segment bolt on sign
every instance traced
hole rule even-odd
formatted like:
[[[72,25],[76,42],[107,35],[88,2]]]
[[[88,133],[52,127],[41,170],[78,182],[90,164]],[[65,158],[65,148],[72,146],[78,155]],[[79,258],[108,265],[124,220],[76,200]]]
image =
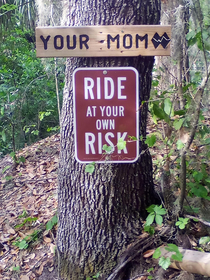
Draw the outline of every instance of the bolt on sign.
[[[135,162],[139,154],[139,141],[130,140],[129,136],[133,136],[138,139],[139,137],[139,77],[138,72],[135,68],[129,67],[114,67],[110,68],[79,68],[74,71],[73,76],[74,117],[75,149],[76,160],[82,163],[87,163],[95,161],[100,162],[108,161],[114,163],[121,162]],[[120,151],[117,147],[118,140],[123,141],[127,141],[125,148]],[[113,148],[109,152],[105,152],[102,147],[106,145]]]
[[[37,57],[92,57],[125,56],[163,56],[170,55],[171,28],[170,26],[150,25],[129,25],[125,26],[115,25],[111,26],[95,26],[73,27],[36,27],[36,41]]]

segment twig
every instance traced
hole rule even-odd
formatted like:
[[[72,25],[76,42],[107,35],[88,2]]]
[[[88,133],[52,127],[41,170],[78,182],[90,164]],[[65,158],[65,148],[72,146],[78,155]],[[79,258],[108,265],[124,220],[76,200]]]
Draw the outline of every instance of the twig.
[[[18,6],[14,9],[9,10],[1,14],[0,13],[0,17],[1,17],[6,14],[16,9],[17,8],[18,8],[27,4],[33,2],[33,0],[31,1],[29,1],[25,3]]]
[[[204,224],[210,227],[210,223],[206,221],[203,220],[203,219],[195,217],[190,215],[186,215],[187,218],[191,219],[195,219]]]
[[[209,65],[207,70],[207,74],[203,79],[200,86],[197,90],[196,94],[198,98],[197,99],[197,107],[194,116],[194,120],[190,134],[187,142],[181,152],[181,159],[182,165],[180,177],[181,178],[180,183],[181,194],[179,200],[179,210],[181,213],[183,208],[183,204],[186,188],[186,153],[188,150],[194,139],[197,128],[198,125],[200,112],[202,99],[203,97],[204,90],[207,84],[210,74],[210,65]]]
[[[36,78],[29,83],[24,92],[24,95],[25,93],[29,87],[34,81],[44,78],[44,77],[48,75],[46,74],[41,76]]]

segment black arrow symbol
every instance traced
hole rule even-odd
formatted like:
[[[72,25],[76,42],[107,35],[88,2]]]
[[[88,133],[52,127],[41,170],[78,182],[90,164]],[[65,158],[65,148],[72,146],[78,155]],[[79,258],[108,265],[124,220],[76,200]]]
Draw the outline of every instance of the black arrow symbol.
[[[153,37],[152,40],[153,44],[155,48],[155,49],[161,44],[164,49],[166,48],[168,44],[171,40],[168,36],[166,32],[161,36],[158,36],[160,35],[156,32]]]

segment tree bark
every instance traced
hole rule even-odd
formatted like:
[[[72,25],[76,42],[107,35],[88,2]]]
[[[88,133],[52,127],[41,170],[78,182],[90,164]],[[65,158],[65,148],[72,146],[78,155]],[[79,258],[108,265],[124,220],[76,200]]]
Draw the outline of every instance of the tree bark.
[[[146,216],[146,207],[158,201],[155,196],[152,175],[152,160],[146,145],[140,141],[141,153],[137,162],[130,164],[115,164],[105,163],[96,165],[93,175],[85,173],[85,165],[76,162],[74,155],[75,144],[74,139],[73,122],[72,73],[77,67],[95,67],[134,66],[140,73],[140,97],[141,101],[149,99],[154,57],[120,57],[116,58],[71,58],[67,59],[66,76],[66,83],[65,87],[61,121],[61,146],[59,172],[58,205],[59,226],[57,240],[59,260],[59,275],[64,279],[78,280],[99,273],[105,280],[116,265],[118,256],[141,232],[141,218]],[[114,1],[110,0],[104,1],[80,0],[76,1],[70,0],[66,2],[67,26],[99,25],[158,24],[160,16],[160,0],[155,0],[130,0]],[[140,135],[146,138],[147,101],[140,111]]]

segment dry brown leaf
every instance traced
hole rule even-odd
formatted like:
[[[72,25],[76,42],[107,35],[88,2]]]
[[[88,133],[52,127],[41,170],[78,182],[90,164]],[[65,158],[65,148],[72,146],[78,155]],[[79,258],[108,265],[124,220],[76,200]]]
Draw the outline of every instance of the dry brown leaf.
[[[44,265],[42,263],[39,268],[39,269],[36,270],[36,273],[39,275],[41,275],[43,271]]]
[[[25,238],[26,236],[23,232],[19,231],[18,233],[21,238]]]
[[[13,228],[9,228],[8,231],[9,233],[14,235],[16,233],[14,229]]]
[[[47,169],[48,173],[50,173],[55,170],[56,170],[56,166],[52,165],[51,167]]]
[[[55,246],[52,242],[50,245],[50,249],[51,253],[55,254],[53,253],[55,253],[56,245]]]
[[[20,280],[30,280],[28,276],[26,275],[21,275],[20,278]]]
[[[15,255],[17,255],[19,251],[19,248],[11,250],[10,254]]]
[[[54,269],[54,267],[50,267],[49,269],[48,267],[49,272],[52,272]]]
[[[33,253],[30,255],[29,256],[30,259],[34,259],[36,255],[37,254]]]
[[[37,190],[35,188],[33,191],[33,195],[35,195],[35,196],[40,194],[37,194]]]
[[[147,276],[140,276],[136,278],[134,279],[136,280],[146,280],[147,278]]]
[[[45,236],[44,238],[43,238],[46,243],[51,243],[52,241],[52,239]]]
[[[149,249],[151,250],[147,250],[147,251],[143,253],[143,257],[145,258],[149,258],[150,257],[154,254],[155,250],[156,249]]]

